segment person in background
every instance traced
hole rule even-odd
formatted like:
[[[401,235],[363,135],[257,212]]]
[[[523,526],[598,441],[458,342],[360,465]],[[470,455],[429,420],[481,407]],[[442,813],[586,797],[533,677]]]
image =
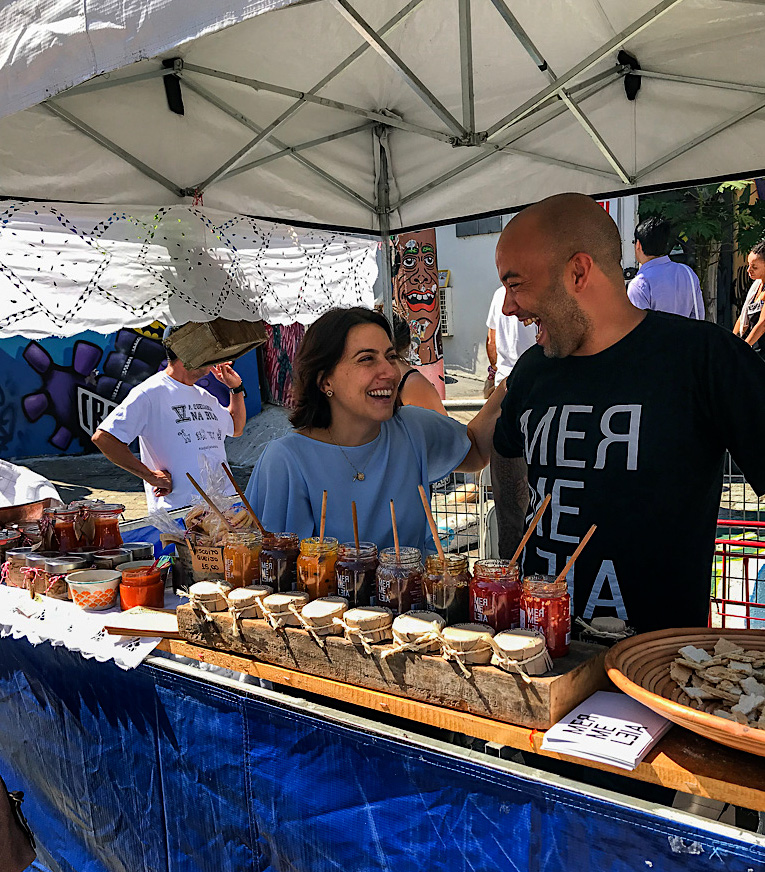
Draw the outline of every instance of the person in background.
[[[734,334],[744,339],[761,357],[765,357],[765,341],[761,341],[765,335],[765,307],[763,303],[765,299],[765,240],[758,243],[753,247],[748,256],[748,276],[753,280],[748,292],[740,314],[733,329]]]
[[[634,241],[636,257],[640,265],[638,273],[628,286],[627,294],[633,305],[640,309],[666,312],[704,321],[705,310],[698,277],[688,265],[671,261],[669,257],[671,228],[669,221],[656,217],[651,217],[636,226]]]
[[[400,373],[390,324],[382,314],[362,307],[329,310],[308,328],[294,362],[296,407],[289,418],[295,430],[267,444],[250,478],[245,494],[267,529],[293,532],[302,538],[319,534],[323,491],[327,491],[326,533],[342,542],[353,541],[351,502],[356,501],[360,536],[382,548],[394,546],[389,508],[390,499],[394,499],[400,543],[423,550],[434,547],[418,491],[456,471],[470,472],[482,469],[488,462],[493,432],[504,390],[498,390],[468,425],[413,405],[397,406]]]
[[[396,363],[401,377],[398,386],[398,396],[401,404],[405,406],[412,405],[435,411],[443,415],[447,414],[437,390],[426,377],[410,364],[408,357],[411,345],[411,334],[408,322],[395,312],[393,318],[393,337],[397,358]]]
[[[168,359],[167,367],[133,388],[123,402],[106,417],[91,440],[110,461],[143,480],[148,510],[181,508],[199,501],[198,494],[186,477],[187,472],[199,480],[200,457],[204,454],[212,466],[218,468],[226,460],[225,437],[242,435],[246,421],[245,392],[242,380],[228,362],[188,370],[167,344],[174,328],[167,328],[163,339]],[[211,373],[231,390],[229,407],[223,407],[213,395],[194,383]],[[141,459],[136,458],[128,447],[137,436],[139,440]]]
[[[490,365],[484,388],[484,398],[488,399],[497,384],[509,375],[521,354],[536,343],[536,327],[532,324],[526,325],[514,316],[504,315],[502,311],[505,295],[504,287],[500,287],[494,293],[486,322],[488,330],[486,342],[486,350]]]

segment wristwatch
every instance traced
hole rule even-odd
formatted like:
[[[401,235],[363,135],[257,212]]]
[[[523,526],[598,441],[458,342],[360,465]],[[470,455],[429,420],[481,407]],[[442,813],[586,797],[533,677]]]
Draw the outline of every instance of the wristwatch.
[[[230,394],[232,395],[242,393],[245,398],[247,397],[247,393],[245,388],[243,382],[234,388],[230,389]]]

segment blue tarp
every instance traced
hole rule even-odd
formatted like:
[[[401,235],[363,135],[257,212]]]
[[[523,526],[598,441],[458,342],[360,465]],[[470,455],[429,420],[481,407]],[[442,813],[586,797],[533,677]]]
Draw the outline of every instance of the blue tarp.
[[[378,872],[474,872],[544,870],[548,872],[690,872],[719,869],[736,872],[765,869],[765,849],[553,786],[531,781],[516,774],[374,734],[146,664],[129,673],[47,644],[34,648],[25,640],[1,639],[0,644],[0,773],[11,788],[26,791],[25,811],[40,843],[40,868],[60,872]]]

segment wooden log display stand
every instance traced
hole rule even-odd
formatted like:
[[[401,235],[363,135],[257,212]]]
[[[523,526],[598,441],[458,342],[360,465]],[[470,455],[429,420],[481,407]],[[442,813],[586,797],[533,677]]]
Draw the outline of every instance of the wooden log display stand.
[[[573,642],[568,656],[556,660],[552,671],[527,683],[518,675],[492,666],[470,666],[471,678],[465,678],[457,665],[437,655],[397,652],[386,658],[382,656],[391,644],[373,644],[371,655],[342,636],[327,636],[323,650],[306,630],[288,627],[275,631],[264,620],[246,619],[240,620],[241,638],[233,633],[232,618],[227,612],[215,613],[211,622],[187,604],[177,608],[178,626],[181,637],[194,644],[244,655],[278,666],[353,685],[539,730],[547,729],[592,693],[609,685],[604,668],[605,648],[597,645]]]

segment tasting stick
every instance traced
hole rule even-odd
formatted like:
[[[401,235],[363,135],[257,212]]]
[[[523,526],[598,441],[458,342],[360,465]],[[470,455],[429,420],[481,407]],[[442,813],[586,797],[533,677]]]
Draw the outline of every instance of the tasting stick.
[[[515,564],[525,547],[532,533],[539,522],[551,499],[551,495],[548,494],[537,511],[529,527],[520,542],[510,562]]]
[[[218,507],[213,502],[201,487],[189,473],[186,473],[188,479],[204,500],[212,510],[224,523],[230,532],[234,529],[228,520]]]
[[[435,521],[433,517],[429,501],[422,485],[419,485],[418,487],[422,503],[431,531],[438,554],[441,561],[445,566],[445,554],[440,539]]]
[[[262,535],[268,535],[267,531],[266,531],[240,487],[236,481],[231,471],[225,463],[221,464],[223,470],[226,474],[252,519]]]
[[[324,540],[326,520],[327,500],[327,491],[324,489],[322,499],[322,504],[320,524],[320,534],[319,539],[322,544]]]
[[[390,503],[390,509],[395,552],[397,562],[400,562],[400,546],[396,520],[394,501],[391,498]]]
[[[357,510],[355,501],[352,501],[352,516],[353,526],[354,540],[357,554],[357,558],[359,556],[360,548],[360,543],[358,527]]]
[[[569,571],[587,543],[597,529],[596,525],[592,525],[581,541],[573,554],[555,580],[556,583],[564,580]]]

